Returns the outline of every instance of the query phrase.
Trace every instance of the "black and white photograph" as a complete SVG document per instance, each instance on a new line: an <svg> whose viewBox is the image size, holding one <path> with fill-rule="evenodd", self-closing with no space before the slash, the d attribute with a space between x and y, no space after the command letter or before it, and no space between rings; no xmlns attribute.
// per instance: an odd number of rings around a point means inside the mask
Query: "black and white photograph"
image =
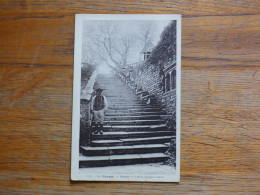
<svg viewBox="0 0 260 195"><path fill-rule="evenodd" d="M180 96L181 54L181 15L145 15L81 14L77 14L75 22L74 76L73 91L72 149L71 158L71 180L102 181L139 181L162 182L179 182L180 178Z"/></svg>

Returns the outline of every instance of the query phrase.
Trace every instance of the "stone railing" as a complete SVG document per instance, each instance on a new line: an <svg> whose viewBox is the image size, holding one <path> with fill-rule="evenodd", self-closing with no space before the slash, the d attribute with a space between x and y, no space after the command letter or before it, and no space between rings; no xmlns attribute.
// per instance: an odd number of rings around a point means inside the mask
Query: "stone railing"
<svg viewBox="0 0 260 195"><path fill-rule="evenodd" d="M86 125L89 126L91 125L91 120L90 107L90 103L92 96L92 95L94 91L94 85L96 81L97 72L95 71L94 71L91 76L86 85L84 89L82 90L80 98L81 100L81 117L85 122Z"/></svg>
<svg viewBox="0 0 260 195"><path fill-rule="evenodd" d="M93 87L94 89L95 80L96 82L97 71L94 71L91 76L85 87L82 91L81 93L81 97L80 97L81 99L90 100L93 92L94 91Z"/></svg>
<svg viewBox="0 0 260 195"><path fill-rule="evenodd" d="M157 101L155 95L151 94L147 91L140 89L135 81L130 79L131 78L127 78L123 73L117 73L117 75L123 82L127 84L129 88L133 90L138 97L142 100L146 102L146 104L152 105L153 104L157 103Z"/></svg>

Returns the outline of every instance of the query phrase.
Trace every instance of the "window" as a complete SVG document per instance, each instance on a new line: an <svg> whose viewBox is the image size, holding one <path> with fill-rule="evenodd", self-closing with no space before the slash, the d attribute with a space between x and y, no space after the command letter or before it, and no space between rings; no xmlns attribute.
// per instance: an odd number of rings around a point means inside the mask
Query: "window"
<svg viewBox="0 0 260 195"><path fill-rule="evenodd" d="M148 59L150 57L151 53L152 52L147 52L147 56L146 59Z"/></svg>
<svg viewBox="0 0 260 195"><path fill-rule="evenodd" d="M170 78L170 74L167 74L165 81L165 92L170 91L170 85L171 81Z"/></svg>
<svg viewBox="0 0 260 195"><path fill-rule="evenodd" d="M175 89L176 87L176 70L173 70L171 73L171 89Z"/></svg>
<svg viewBox="0 0 260 195"><path fill-rule="evenodd" d="M151 53L152 52L144 52L144 60L146 60L150 57Z"/></svg>

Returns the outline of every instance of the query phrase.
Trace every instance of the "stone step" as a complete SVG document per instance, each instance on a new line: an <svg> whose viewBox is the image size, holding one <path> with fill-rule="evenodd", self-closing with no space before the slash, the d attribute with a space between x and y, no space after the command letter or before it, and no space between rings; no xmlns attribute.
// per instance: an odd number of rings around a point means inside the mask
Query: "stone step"
<svg viewBox="0 0 260 195"><path fill-rule="evenodd" d="M141 103L145 103L143 102L138 99L132 99L132 100L125 98L118 99L116 98L108 98L110 97L107 98L109 105L111 104L120 105L132 104L136 105Z"/></svg>
<svg viewBox="0 0 260 195"><path fill-rule="evenodd" d="M120 116L120 113L124 113L139 112L158 112L163 110L160 108L142 108L144 109L140 108L132 108L128 109L116 110L109 109L108 108L107 113L119 113Z"/></svg>
<svg viewBox="0 0 260 195"><path fill-rule="evenodd" d="M169 142L175 137L173 136L162 136L158 137L154 137L140 138L133 138L119 139L123 141L124 145L128 145L141 144L160 144L164 143Z"/></svg>
<svg viewBox="0 0 260 195"><path fill-rule="evenodd" d="M103 132L103 134L102 135L98 134L93 134L92 137L93 140L104 140L108 139L109 140L118 139L135 138L141 138L152 137L169 136L173 136L174 134L174 132L172 131L140 131L142 132L136 131L132 132L118 131L110 131L108 132Z"/></svg>
<svg viewBox="0 0 260 195"><path fill-rule="evenodd" d="M102 86L105 86L109 84L107 83L112 83L116 85L122 85L124 86L128 85L119 79L98 79L98 84ZM110 85L109 85L110 87L112 86Z"/></svg>
<svg viewBox="0 0 260 195"><path fill-rule="evenodd" d="M111 105L123 105L130 104L134 105L132 104L136 105L140 103L143 103L139 101L141 100L136 99L134 99L120 98L122 99L114 98L115 99L111 98L107 98L108 104Z"/></svg>
<svg viewBox="0 0 260 195"><path fill-rule="evenodd" d="M144 102L138 101L140 100L132 101L121 101L115 100L115 101L107 99L108 103L108 105L112 107L113 105L113 107L120 106L139 106L139 105L143 106L147 106L148 105Z"/></svg>
<svg viewBox="0 0 260 195"><path fill-rule="evenodd" d="M168 156L162 153L153 153L149 154L129 154L121 155L101 156L80 156L79 159L79 166L80 168L93 167L115 166L120 165L143 164L148 163L162 162L165 162L168 158Z"/></svg>
<svg viewBox="0 0 260 195"><path fill-rule="evenodd" d="M120 100L124 101L123 100L127 101L129 100L136 101L140 101L138 96L134 94L129 94L131 95L127 94L128 95L124 94L118 94L108 95L107 93L103 93L107 98L108 99L114 100L115 101ZM112 93L114 92L109 92Z"/></svg>
<svg viewBox="0 0 260 195"><path fill-rule="evenodd" d="M116 84L117 84L120 85L118 84L122 85L126 85L126 83L125 83L119 79L102 79L98 78L98 84L101 85L106 85L111 82L116 82Z"/></svg>
<svg viewBox="0 0 260 195"><path fill-rule="evenodd" d="M107 97L116 97L114 98L121 97L126 97L133 98L133 99L137 98L136 94L130 89L125 90L121 89L117 89L118 91L107 89L105 89L103 93L104 95L105 93Z"/></svg>
<svg viewBox="0 0 260 195"><path fill-rule="evenodd" d="M138 131L165 131L167 129L165 124L162 124L158 125L104 125L104 132L111 131L123 131L127 132Z"/></svg>
<svg viewBox="0 0 260 195"><path fill-rule="evenodd" d="M161 115L141 115L137 116L139 115L134 116L136 115L130 116L120 116L116 115L112 116L111 115L109 116L105 116L105 120L119 120L117 121L124 120L136 120L140 119L138 120L143 119L161 119L161 117L170 117L170 115L163 115L165 116Z"/></svg>
<svg viewBox="0 0 260 195"><path fill-rule="evenodd" d="M125 91L127 91L129 89L128 85L122 83L118 83L118 81L114 81L112 85L108 83L109 84L100 84L99 86L103 87L105 90L115 92L120 92L120 90ZM132 92L131 90L130 92Z"/></svg>
<svg viewBox="0 0 260 195"><path fill-rule="evenodd" d="M156 108L154 109L158 108L157 106L145 105L118 105L112 104L114 105L110 105L109 104L108 109L113 110L119 110L134 109L141 109L152 108Z"/></svg>
<svg viewBox="0 0 260 195"><path fill-rule="evenodd" d="M116 93L125 92L133 94L134 92L134 91L130 89L127 85L117 85L113 86L113 88L110 86L104 85L100 85L102 89L103 88L104 89L104 93L108 91L112 92L114 92L110 94L112 94Z"/></svg>
<svg viewBox="0 0 260 195"><path fill-rule="evenodd" d="M122 139L114 140L116 139L110 140L94 140L91 142L91 146L96 147L94 146L99 147L116 146L134 145L147 144L159 144L163 143L170 142L171 139L175 137L173 136L159 136L161 137L157 137L139 138L130 138Z"/></svg>
<svg viewBox="0 0 260 195"><path fill-rule="evenodd" d="M148 119L150 120L146 119L148 120L122 120L118 121L114 120L108 121L104 121L104 124L111 125L152 125L161 124L165 123L165 121L160 119Z"/></svg>
<svg viewBox="0 0 260 195"><path fill-rule="evenodd" d="M98 81L98 84L101 86L105 86L114 87L110 85L107 84L112 82L115 86L119 85L120 87L120 85L124 86L128 86L128 84L127 84L122 81L117 79L113 80L107 79L109 80Z"/></svg>
<svg viewBox="0 0 260 195"><path fill-rule="evenodd" d="M120 84L116 84L117 82L116 80L114 84L113 82L113 86L101 84L102 85L98 85L100 86L104 89L108 91L114 91L112 92L116 91L114 92L120 92L120 90L125 91L127 91L129 89L128 85Z"/></svg>
<svg viewBox="0 0 260 195"><path fill-rule="evenodd" d="M102 74L98 75L102 77L99 78L99 83L101 81L116 80L120 81L123 80L119 77L115 75L105 75L103 76Z"/></svg>
<svg viewBox="0 0 260 195"><path fill-rule="evenodd" d="M135 103L132 103L128 101L128 102L123 103L116 101L114 102L109 102L109 107L139 107L137 106L144 107L149 106L149 105L139 102L139 101Z"/></svg>
<svg viewBox="0 0 260 195"><path fill-rule="evenodd" d="M131 112L126 113L128 112L112 112L112 111L110 112L108 111L105 116L139 116L154 115L166 115L166 112L164 111L158 111L154 112L150 111L145 112L141 111Z"/></svg>
<svg viewBox="0 0 260 195"><path fill-rule="evenodd" d="M105 89L103 93L104 95L105 93L107 97L124 97L135 98L137 97L135 93L130 89L116 89L119 91L113 90Z"/></svg>
<svg viewBox="0 0 260 195"><path fill-rule="evenodd" d="M137 104L141 102L138 100L134 100L128 99L127 101L127 98L117 99L118 98L113 99L107 98L107 99L109 106L111 105L120 106L124 106L128 104L137 105L139 105Z"/></svg>
<svg viewBox="0 0 260 195"><path fill-rule="evenodd" d="M103 135L93 135L92 138L91 147L81 147L81 153L85 156L80 156L80 167L92 167L137 164L157 162L164 162L169 158L164 153L170 146L165 143L169 143L172 138L175 138L174 131L167 130L165 123L165 121L161 119L166 117L166 111L155 105L148 105L136 95L134 91L130 89L128 85L119 78L114 75L98 75L96 86L105 89L103 93L108 99L109 108L105 116L104 127L104 131Z"/></svg>
<svg viewBox="0 0 260 195"><path fill-rule="evenodd" d="M108 97L106 96L107 99L109 104L111 104L111 103L119 105L119 104L124 105L126 103L130 103L128 102L133 103L137 103L141 100L136 99L136 98L120 97Z"/></svg>
<svg viewBox="0 0 260 195"><path fill-rule="evenodd" d="M99 83L103 81L105 83L107 83L109 81L119 81L123 83L120 78L116 77L101 77L103 78L98 78L98 81Z"/></svg>
<svg viewBox="0 0 260 195"><path fill-rule="evenodd" d="M161 153L159 152L165 153L169 147L168 145L164 144L149 144L145 145L141 145L125 146L118 146L98 147L93 147L87 146L89 147L82 146L81 149L81 153L85 156L102 156L126 154L137 154L156 153Z"/></svg>

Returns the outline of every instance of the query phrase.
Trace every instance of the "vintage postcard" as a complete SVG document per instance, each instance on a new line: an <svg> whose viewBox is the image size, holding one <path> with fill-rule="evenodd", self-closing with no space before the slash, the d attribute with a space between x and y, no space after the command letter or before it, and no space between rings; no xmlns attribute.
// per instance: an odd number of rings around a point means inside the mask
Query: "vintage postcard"
<svg viewBox="0 0 260 195"><path fill-rule="evenodd" d="M71 170L71 180L103 181L134 181L167 182L180 182L180 132L181 52L181 15L122 15L77 14L75 22L75 39L73 105Z"/></svg>

